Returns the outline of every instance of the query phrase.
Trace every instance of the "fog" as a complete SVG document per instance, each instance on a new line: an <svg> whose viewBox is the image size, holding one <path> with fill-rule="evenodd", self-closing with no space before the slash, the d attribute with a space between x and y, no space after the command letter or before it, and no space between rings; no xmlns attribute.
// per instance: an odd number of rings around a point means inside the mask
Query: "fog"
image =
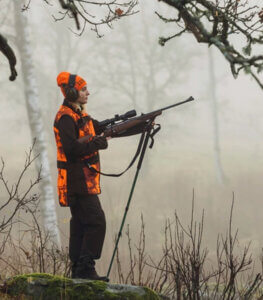
<svg viewBox="0 0 263 300"><path fill-rule="evenodd" d="M102 28L103 38L97 38L95 33L88 28L80 37L71 32L75 30L73 19L55 23L51 15L57 13L56 7L33 2L28 11L33 57L43 119L55 192L57 175L55 141L52 128L55 115L64 98L56 84L56 77L61 70L79 74L86 79L90 93L87 110L95 119L102 120L135 108L138 114L169 105L193 96L194 101L164 112L155 122L161 124L161 131L156 135L153 149L147 149L145 160L140 174L127 218L134 240L138 237L141 213L146 223L147 252L154 255L161 249L165 219L172 218L176 210L184 225L189 223L194 190L195 210L198 219L205 210L204 244L212 254L215 249L217 234L226 232L232 199L234 194L234 227L239 229L240 246L252 241L251 249L257 258L261 251L263 236L261 232L263 200L263 148L262 144L263 126L262 116L263 112L262 90L252 78L242 73L237 79L233 78L228 63L218 51L212 47L215 76L216 107L220 153L215 151L215 107L211 98L211 79L207 46L200 44L189 34L171 40L162 48L158 43L158 37L174 32L174 27L162 23L154 13L155 9L167 13L167 7L147 1L139 6L140 12L114 23L112 29ZM25 153L31 146L31 136L28 124L19 54L17 52L18 66L18 79L13 82L8 81L9 69L6 59L1 55L0 70L0 129L1 143L0 154L6 162L6 175L11 183L15 179L25 160ZM119 228L137 164L120 178L101 177L102 193L100 197L107 220L107 234L100 269L106 270L113 246L113 240ZM100 151L102 171L119 173L128 165L137 148L139 136L111 139L107 150ZM9 13L1 26L1 33L5 34L11 45L15 45L14 12L11 6L5 10ZM58 220L64 246L68 244L69 208L60 208L56 199ZM219 178L217 159L219 155L224 178ZM127 251L125 234L122 235L122 254ZM34 175L32 171L28 176L28 180ZM6 1L0 1L2 8ZM1 192L0 199L6 196Z"/></svg>

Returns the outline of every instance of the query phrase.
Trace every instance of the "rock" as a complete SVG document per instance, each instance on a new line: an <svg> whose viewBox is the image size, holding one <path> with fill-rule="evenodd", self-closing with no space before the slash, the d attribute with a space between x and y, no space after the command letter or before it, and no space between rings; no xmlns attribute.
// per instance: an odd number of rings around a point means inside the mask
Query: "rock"
<svg viewBox="0 0 263 300"><path fill-rule="evenodd" d="M142 300L140 299L149 300L154 300L165 299L146 287L144 287L120 284L113 284L100 281L94 281L82 279L72 279L41 273L39 274L29 274L19 275L6 280L5 284L1 288L2 292L6 293L14 299L33 300L53 300L57 299L62 300L100 300L104 299L111 300Z"/></svg>

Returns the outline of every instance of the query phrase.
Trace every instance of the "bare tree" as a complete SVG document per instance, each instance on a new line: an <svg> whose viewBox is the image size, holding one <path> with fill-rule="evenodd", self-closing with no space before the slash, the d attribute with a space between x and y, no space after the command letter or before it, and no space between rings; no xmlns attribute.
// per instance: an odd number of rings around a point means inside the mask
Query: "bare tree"
<svg viewBox="0 0 263 300"><path fill-rule="evenodd" d="M101 36L98 29L101 25L106 25L111 28L112 26L112 22L126 16L129 16L137 12L134 9L139 1L135 0L99 0L95 1L81 0L58 0L54 1L50 0L43 0L46 4L50 5L54 4L54 2L58 3L62 11L59 11L59 17L53 16L55 21L60 21L66 18L66 17L74 19L77 30L82 30L79 34L83 33L87 25L90 25L91 29L95 31L100 38ZM22 9L23 11L28 9L31 3L31 0L27 0Z"/></svg>
<svg viewBox="0 0 263 300"><path fill-rule="evenodd" d="M87 26L90 26L91 30L95 31L98 37L103 37L99 30L101 26L105 25L110 28L112 28L112 23L124 17L132 15L138 12L135 8L137 4L137 0L123 0L119 1L115 0L101 0L97 1L77 0L56 0L55 2L59 5L57 13L59 15L53 17L55 21L61 21L66 18L74 18L77 30L76 34L80 35L83 33ZM0 33L0 50L7 58L9 62L11 73L9 79L12 81L16 79L17 73L15 68L16 62L16 56L12 47L7 42L6 38ZM22 6L21 5L16 7L17 13L25 11L29 9L32 0L26 0ZM48 5L53 5L53 2L49 0L42 0Z"/></svg>
<svg viewBox="0 0 263 300"><path fill-rule="evenodd" d="M25 185L24 178L37 157L33 157L32 153L33 151L33 146L26 155L25 163L23 169L19 172L18 178L14 184L10 184L7 179L5 173L5 169L6 165L2 157L1 161L0 178L0 182L2 194L4 200L1 204L0 209L0 213L1 217L0 226L1 241L0 246L0 254L2 254L5 248L6 243L11 234L12 226L18 222L17 217L18 213L25 208L25 207L38 201L38 195L32 192L41 179L41 170L39 169L36 177Z"/></svg>
<svg viewBox="0 0 263 300"><path fill-rule="evenodd" d="M34 67L32 61L32 50L30 46L30 37L29 28L27 22L27 18L20 10L20 1L14 1L16 29L17 35L17 44L21 57L21 62L23 77L28 118L31 131L32 139L36 141L34 149L35 153L39 155L36 161L38 169L42 168L42 181L40 182L41 196L41 207L43 223L46 231L50 233L57 245L60 245L60 238L57 225L57 221L54 195L51 178L47 149L44 132L43 124L40 112L38 90L36 84L36 79L34 73Z"/></svg>
<svg viewBox="0 0 263 300"><path fill-rule="evenodd" d="M191 216L188 224L184 225L176 212L173 220L167 219L165 224L164 233L164 241L162 247L162 254L157 259L153 259L147 252L146 245L145 224L141 216L141 229L137 243L133 246L130 234L129 225L126 233L127 237L127 245L129 252L129 265L127 270L123 269L122 260L119 250L117 256L117 272L119 282L147 286L159 293L169 297L171 299L186 300L217 299L215 300L261 299L262 295L261 287L262 283L262 278L261 274L254 274L252 267L252 257L249 253L249 244L242 249L239 248L238 241L238 231L233 229L233 216L234 194L230 212L229 222L226 234L218 235L216 246L216 262L211 266L208 249L203 246L204 222L204 210L203 212L200 221L196 221L194 205L194 192L193 194Z"/></svg>
<svg viewBox="0 0 263 300"><path fill-rule="evenodd" d="M52 243L52 238L49 233L45 232L39 221L39 198L36 201L27 203L21 207L24 213L20 215L12 229L12 234L5 233L5 238L1 245L0 259L1 271L1 275L4 277L27 273L48 273L69 277L71 267L67 248L65 249L58 248L56 244ZM13 233L16 229L16 235Z"/></svg>
<svg viewBox="0 0 263 300"><path fill-rule="evenodd" d="M151 37L160 35L163 31L163 27L156 29L151 27L152 18L145 17L142 12L142 16L137 18L136 24L132 27L132 19L121 25L119 36L111 37L111 47L97 45L97 56L96 61L90 63L95 65L87 65L95 80L97 85L110 90L112 95L127 99L135 108L146 109L146 111L150 111L154 109L156 105L160 106L160 103L170 103L171 100L175 101L171 91L175 86L175 81L178 85L186 78L186 72L182 73L182 68L187 69L192 59L183 60L181 56L175 55L174 48L169 46L164 49L158 47ZM95 70L99 69L103 72L104 76ZM184 49L187 55L188 50ZM195 53L191 53L192 57ZM173 59L173 64L170 63Z"/></svg>
<svg viewBox="0 0 263 300"><path fill-rule="evenodd" d="M58 0L64 12L60 12L61 16L60 18L55 18L56 21L64 19L67 16L75 19L76 26L78 30L82 29L80 34L84 31L87 24L91 26L100 38L101 36L99 32L98 27L105 24L110 27L112 27L112 22L122 17L129 16L136 13L133 9L137 4L137 0L124 0L120 1L116 0L100 0L96 1L78 0ZM83 22L80 24L79 18Z"/></svg>
<svg viewBox="0 0 263 300"><path fill-rule="evenodd" d="M0 209L0 259L1 271L0 278L12 275L17 275L23 273L36 272L58 274L68 276L70 269L70 263L67 249L62 249L58 247L50 233L46 231L41 224L41 216L39 207L40 199L35 190L42 179L40 168L33 178L29 178L29 174L37 157L33 155L33 149L35 145L33 145L26 154L26 160L14 183L9 183L6 173L6 165L3 159L1 160L0 177L0 183L2 195L4 200L1 204Z"/></svg>
<svg viewBox="0 0 263 300"><path fill-rule="evenodd" d="M208 86L210 99L211 103L213 123L213 133L214 151L215 167L218 180L221 184L225 182L225 177L221 161L221 152L220 148L219 131L218 110L217 107L216 86L215 66L214 63L213 49L209 47L208 51L209 67L209 82Z"/></svg>
<svg viewBox="0 0 263 300"><path fill-rule="evenodd" d="M159 0L170 6L178 14L173 18L167 18L157 13L164 22L175 23L180 30L173 35L166 37L161 37L159 41L161 45L165 45L166 42L187 32L191 32L198 42L207 44L209 46L213 45L222 53L230 65L232 73L235 79L242 70L251 75L263 90L263 84L259 77L256 73L260 73L263 68L263 57L261 54L257 55L252 53L256 51L256 47L263 44L263 36L262 32L263 26L263 9L256 5L260 1L236 0L217 0L213 1L203 0ZM243 43L242 52L237 42L231 40L234 35L239 35L238 42Z"/></svg>

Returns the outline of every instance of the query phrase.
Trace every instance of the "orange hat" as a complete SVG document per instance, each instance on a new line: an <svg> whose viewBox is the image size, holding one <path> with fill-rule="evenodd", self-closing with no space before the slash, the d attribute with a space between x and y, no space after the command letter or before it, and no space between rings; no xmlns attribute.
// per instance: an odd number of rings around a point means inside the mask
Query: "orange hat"
<svg viewBox="0 0 263 300"><path fill-rule="evenodd" d="M66 98L65 92L63 86L63 85L67 85L69 82L70 73L68 72L61 72L57 77L57 85L60 87L63 94ZM87 85L86 81L81 77L77 75L76 76L74 88L79 91L80 90L86 85Z"/></svg>

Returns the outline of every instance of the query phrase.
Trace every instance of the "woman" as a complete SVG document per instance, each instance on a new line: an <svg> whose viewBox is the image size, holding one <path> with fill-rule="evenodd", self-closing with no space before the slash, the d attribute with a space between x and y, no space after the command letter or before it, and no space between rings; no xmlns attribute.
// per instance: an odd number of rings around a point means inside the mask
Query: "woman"
<svg viewBox="0 0 263 300"><path fill-rule="evenodd" d="M61 90L65 98L55 117L54 130L57 147L58 187L58 193L60 205L66 207L70 207L71 212L69 250L69 256L72 263L72 278L83 278L108 281L107 277L101 277L96 273L95 266L95 260L100 259L104 241L106 226L105 216L100 204L98 196L101 192L100 185L100 174L93 171L88 167L91 166L97 170L100 171L99 150L108 148L107 140L103 135L98 121L92 119L84 110L84 104L87 103L89 94L86 81L78 75L74 75L67 72L61 72L57 78L57 83Z"/></svg>

